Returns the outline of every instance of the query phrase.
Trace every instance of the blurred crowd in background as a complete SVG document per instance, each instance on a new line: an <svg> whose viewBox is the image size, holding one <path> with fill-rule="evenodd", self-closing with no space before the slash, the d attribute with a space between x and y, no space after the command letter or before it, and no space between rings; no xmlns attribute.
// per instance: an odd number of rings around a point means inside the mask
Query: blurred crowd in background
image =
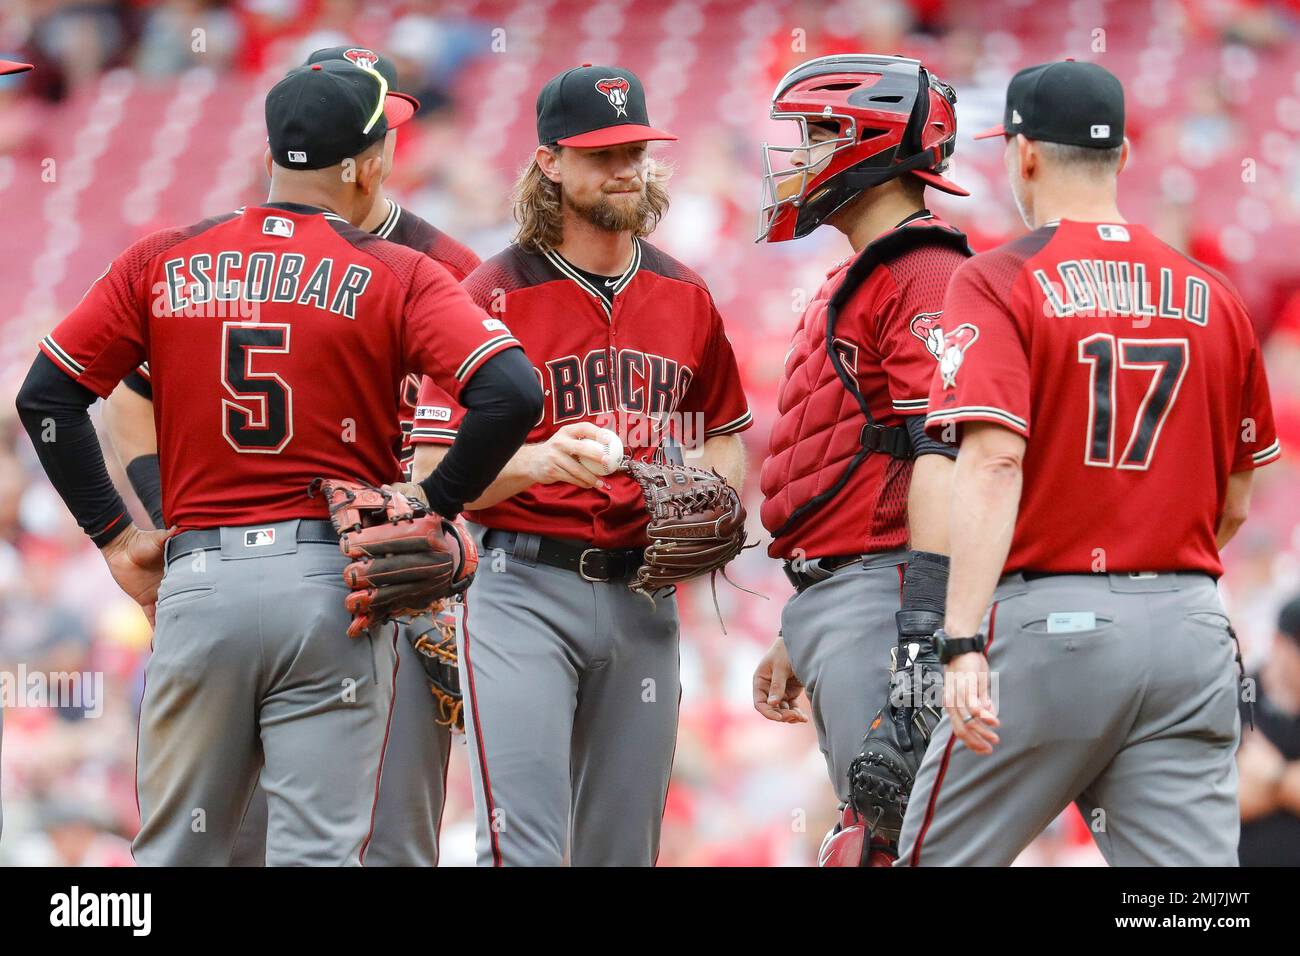
<svg viewBox="0 0 1300 956"><path fill-rule="evenodd" d="M900 53L919 57L958 90L959 144L951 175L974 195L934 198L934 209L967 232L977 252L1023 231L1005 183L999 145L971 142L970 133L999 121L1006 82L1019 67L1067 55L1103 63L1126 83L1133 158L1121 181L1120 208L1170 242L1230 275L1251 308L1264 341L1284 460L1259 472L1252 517L1228 550L1222 589L1252 671L1268 667L1278 607L1300 590L1300 497L1293 453L1300 444L1300 171L1300 3L1241 0L571 0L366 0L7 0L0 16L0 56L36 63L34 73L0 80L0 283L5 299L0 368L0 671L102 673L102 707L7 707L3 735L4 832L0 864L130 865L129 842L137 824L133 779L136 708L151 634L136 606L115 588L99 557L45 482L10 401L44 335L124 246L151 229L195 220L264 198L262 98L273 80L317 48L352 42L379 50L397 63L402 87L424 103L416 121L401 130L390 195L487 257L511 240L510 186L535 145L533 101L546 77L581 62L617 62L642 76L653 121L682 137L659 152L674 168L671 211L652 240L700 272L714 292L742 366L757 426L744 435L751 455L750 514L757 514L756 482L789 335L805 300L849 246L829 227L797 243L755 246L760 140L791 135L766 118L770 93L780 75L803 59L834 52ZM766 723L749 704L752 666L773 639L789 588L778 565L757 548L744 554L731 576L766 599L718 583L724 634L707 583L683 589L682 722L659 862L666 865L808 865L836 813L812 728ZM442 835L445 864L472 863L472 808L463 747L453 757ZM1083 820L1071 809L1023 855L1022 863L1100 864Z"/></svg>

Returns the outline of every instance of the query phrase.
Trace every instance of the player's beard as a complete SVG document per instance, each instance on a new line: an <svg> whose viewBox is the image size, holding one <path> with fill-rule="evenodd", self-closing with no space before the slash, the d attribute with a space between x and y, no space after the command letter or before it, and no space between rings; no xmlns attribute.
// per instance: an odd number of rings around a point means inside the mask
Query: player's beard
<svg viewBox="0 0 1300 956"><path fill-rule="evenodd" d="M622 197L613 200L603 192L588 204L580 203L567 193L563 194L563 203L584 220L599 229L611 232L638 231L651 215L650 204L643 184L635 204Z"/></svg>

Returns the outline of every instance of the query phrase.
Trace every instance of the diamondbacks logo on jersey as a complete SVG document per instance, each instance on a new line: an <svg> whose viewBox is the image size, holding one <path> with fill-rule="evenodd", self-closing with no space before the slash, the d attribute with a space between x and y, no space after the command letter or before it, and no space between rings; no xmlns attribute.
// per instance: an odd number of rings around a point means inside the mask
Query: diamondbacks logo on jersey
<svg viewBox="0 0 1300 956"><path fill-rule="evenodd" d="M597 90L603 94L615 109L618 116L623 117L627 115L626 109L628 94L630 87L629 80L620 77L600 79L595 85Z"/></svg>
<svg viewBox="0 0 1300 956"><path fill-rule="evenodd" d="M636 350L601 348L592 350L582 357L571 355L546 362L543 380L544 393L550 398L552 421L557 424L598 414L618 411L658 416L672 413L688 390L695 373L690 367L673 359Z"/></svg>
<svg viewBox="0 0 1300 956"><path fill-rule="evenodd" d="M973 325L965 323L943 336L944 349L940 362L940 369L944 388L954 388L956 375L963 361L965 353L979 337L979 330Z"/></svg>
<svg viewBox="0 0 1300 956"><path fill-rule="evenodd" d="M370 50L362 48L353 48L344 52L343 57L356 65L364 69L372 69L377 65L378 59L378 55L374 52Z"/></svg>
<svg viewBox="0 0 1300 956"><path fill-rule="evenodd" d="M941 360L943 355L944 334L941 325L942 310L934 312L923 312L914 316L909 325L911 332L918 338L925 343L927 349L936 360Z"/></svg>

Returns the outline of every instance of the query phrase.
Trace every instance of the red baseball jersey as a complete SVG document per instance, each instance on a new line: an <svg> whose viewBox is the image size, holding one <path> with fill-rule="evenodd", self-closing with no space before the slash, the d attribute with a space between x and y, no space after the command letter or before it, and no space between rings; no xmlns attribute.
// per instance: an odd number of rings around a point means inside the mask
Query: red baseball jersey
<svg viewBox="0 0 1300 956"><path fill-rule="evenodd" d="M519 344L500 319L484 315L446 270L419 253L358 230L336 215L296 204L268 204L184 228L158 232L134 244L110 266L66 319L40 344L45 354L81 384L103 397L141 360L151 364L165 515L169 524L190 528L323 516L323 505L305 494L311 479L340 474L376 484L398 475L400 385L409 369L429 375L453 396L490 356Z"/></svg>
<svg viewBox="0 0 1300 956"><path fill-rule="evenodd" d="M1223 572L1215 541L1229 474L1256 468L1280 457L1265 373L1257 338L1245 307L1224 278L1157 239L1142 225L1064 220L971 259L959 269L945 299L944 350L932 384L927 430L949 440L968 421L993 422L1027 437L1022 497L1006 569L1077 573L1198 570L1217 575Z"/></svg>
<svg viewBox="0 0 1300 956"><path fill-rule="evenodd" d="M740 432L752 423L733 352L710 294L697 275L650 244L637 239L632 262L624 275L609 280L612 304L592 286L590 280L555 253L537 254L513 245L486 262L466 280L465 287L476 302L495 315L506 317L534 364L544 392L544 413L527 440L542 443L564 425L585 420L618 431L628 454L648 460L666 432L688 447L700 446L706 438ZM646 513L640 488L626 473L616 472L605 479L611 489L582 489L567 483L536 485L487 510L469 513L472 519L489 527L584 541L605 548L645 545ZM411 440L416 443L451 444L464 412L436 379L424 379Z"/></svg>
<svg viewBox="0 0 1300 956"><path fill-rule="evenodd" d="M827 307L858 255L835 265L802 315L788 350L777 399L777 416L769 440L769 454L761 469L761 485L765 498L761 514L765 528L774 536L768 550L771 557L793 559L877 552L902 547L908 543L907 502L913 463L881 452L869 454L837 493L781 534L777 534L801 506L833 488L861 447L860 430L866 419L827 358ZM961 235L928 214L909 220L886 238L898 240L903 229L915 231L914 245L877 265L837 315L833 339L844 366L853 377L878 425L902 426L906 417L926 414L931 382L940 353L943 297L950 278L969 253L939 239L941 229L956 237Z"/></svg>
<svg viewBox="0 0 1300 956"><path fill-rule="evenodd" d="M385 219L372 231L376 236L421 252L440 264L459 282L479 265L480 260L473 251L417 215L388 199L389 212ZM399 411L402 440L399 458L403 480L409 480L414 451L409 441L421 377L413 373L404 379L399 398ZM126 381L135 391L152 400L150 363L145 362Z"/></svg>

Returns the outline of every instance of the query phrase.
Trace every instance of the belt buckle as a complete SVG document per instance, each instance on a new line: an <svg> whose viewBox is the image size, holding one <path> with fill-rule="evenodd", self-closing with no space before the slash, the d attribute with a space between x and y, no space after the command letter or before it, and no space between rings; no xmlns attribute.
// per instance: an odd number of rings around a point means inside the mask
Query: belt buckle
<svg viewBox="0 0 1300 956"><path fill-rule="evenodd" d="M587 558L590 554L596 553L600 553L601 549L597 548L587 548L581 554L579 559L578 572L579 576L584 580L593 583L607 583L611 580L607 574L605 577L594 577L588 574L585 570L585 566Z"/></svg>

